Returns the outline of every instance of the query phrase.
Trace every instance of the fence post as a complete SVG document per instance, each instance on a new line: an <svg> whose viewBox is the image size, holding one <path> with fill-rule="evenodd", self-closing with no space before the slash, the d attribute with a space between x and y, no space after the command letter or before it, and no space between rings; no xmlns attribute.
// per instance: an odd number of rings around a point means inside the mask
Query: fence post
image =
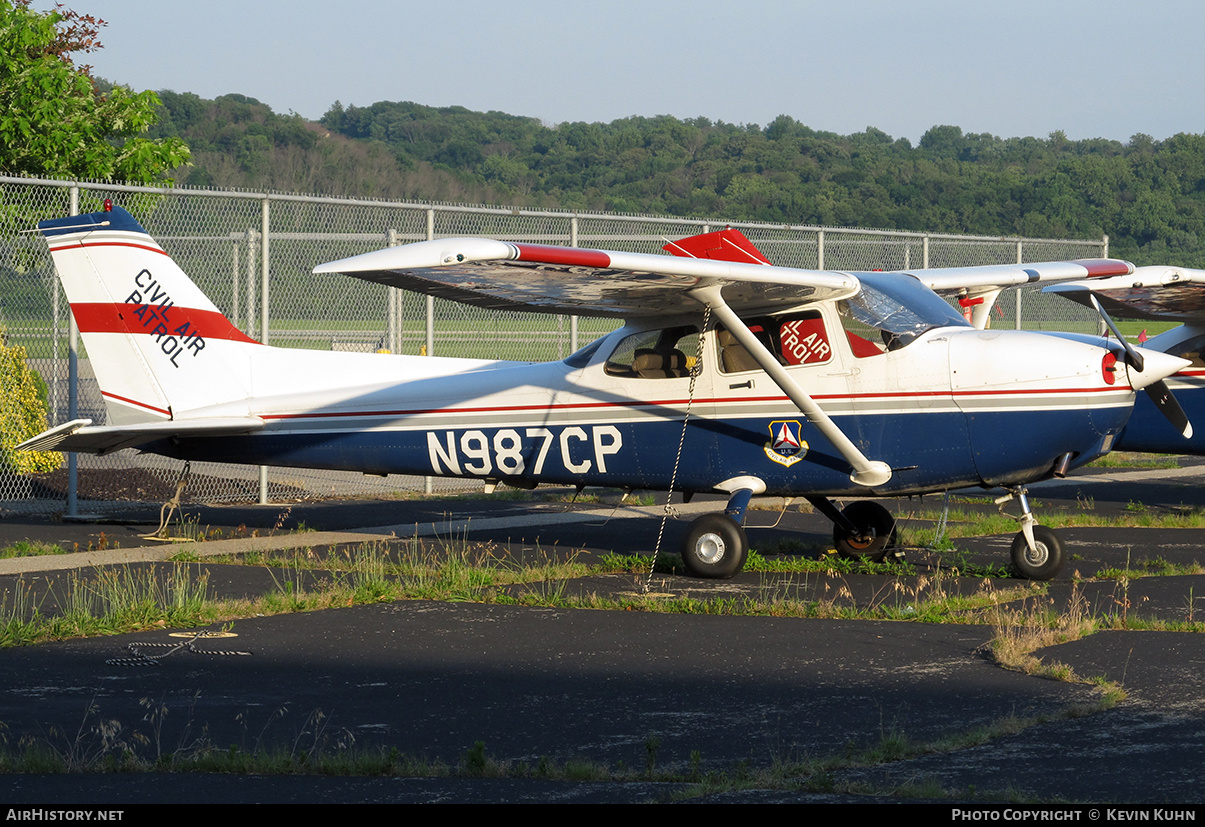
<svg viewBox="0 0 1205 827"><path fill-rule="evenodd" d="M400 289L395 287L387 287L388 307L387 305L388 322L387 329L388 347L391 354L399 354L402 349L402 334L401 315L402 299ZM396 230L388 229L386 233L386 247L398 246L398 234Z"/></svg>
<svg viewBox="0 0 1205 827"><path fill-rule="evenodd" d="M269 344L269 284L270 262L270 202L268 198L264 198L261 203L261 306L260 311L261 343L265 345ZM259 493L258 502L262 505L268 504L268 467L261 465L259 469Z"/></svg>
<svg viewBox="0 0 1205 827"><path fill-rule="evenodd" d="M579 348L579 331L578 327L579 319L578 315L570 315L570 353L576 353ZM578 237L579 231L578 216L573 216L570 220L570 234L569 247L579 247Z"/></svg>
<svg viewBox="0 0 1205 827"><path fill-rule="evenodd" d="M930 269L930 238L927 234L923 236L922 243L922 269Z"/></svg>
<svg viewBox="0 0 1205 827"><path fill-rule="evenodd" d="M1022 287L1017 287L1016 294L1015 329L1020 330L1022 326L1021 319ZM1018 238L1016 245L1016 264L1024 264L1023 239Z"/></svg>
<svg viewBox="0 0 1205 827"><path fill-rule="evenodd" d="M434 321L433 298L430 294L425 296L426 320L426 355L433 356L434 333L433 329ZM426 240L434 240L434 209L428 208L426 212ZM433 476L424 476L424 493L430 496L433 492Z"/></svg>
<svg viewBox="0 0 1205 827"><path fill-rule="evenodd" d="M252 338L257 338L255 326L254 303L255 284L257 280L256 270L255 241L256 230L248 229L245 234L247 267L246 274L246 317L244 323L246 334Z"/></svg>
<svg viewBox="0 0 1205 827"><path fill-rule="evenodd" d="M51 362L52 367L50 393L52 423L57 426L62 423L61 414L61 387L62 383L60 378L61 366L60 360L61 354L62 306L61 295L62 289L52 264L50 287L52 295L52 308L53 316Z"/></svg>
<svg viewBox="0 0 1205 827"><path fill-rule="evenodd" d="M817 230L817 251L818 255L817 262L817 270L825 270L824 253L824 230Z"/></svg>
<svg viewBox="0 0 1205 827"><path fill-rule="evenodd" d="M68 313L68 421L78 419L78 354L79 330L73 313ZM78 456L76 452L67 452L68 469L67 518L78 518ZM69 191L70 205L69 211L72 216L79 215L79 186L72 186Z"/></svg>
<svg viewBox="0 0 1205 827"><path fill-rule="evenodd" d="M240 265L239 258L239 243L241 239L241 233L231 231L232 255L232 294L231 317L236 327L239 323L239 269Z"/></svg>
<svg viewBox="0 0 1205 827"><path fill-rule="evenodd" d="M426 316L426 356L434 356L434 318L433 297L429 294L425 296ZM434 209L429 208L426 212L427 223L426 230L426 240L434 240Z"/></svg>

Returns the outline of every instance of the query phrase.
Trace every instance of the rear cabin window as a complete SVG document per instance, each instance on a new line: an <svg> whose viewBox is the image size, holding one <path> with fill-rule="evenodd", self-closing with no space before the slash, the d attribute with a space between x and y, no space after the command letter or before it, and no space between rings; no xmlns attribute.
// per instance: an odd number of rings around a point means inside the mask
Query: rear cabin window
<svg viewBox="0 0 1205 827"><path fill-rule="evenodd" d="M820 311L807 311L784 316L755 318L747 321L750 330L762 345L766 347L779 363L786 366L826 363L832 358L832 350ZM720 326L717 331L721 371L731 373L761 369L754 358L730 331Z"/></svg>

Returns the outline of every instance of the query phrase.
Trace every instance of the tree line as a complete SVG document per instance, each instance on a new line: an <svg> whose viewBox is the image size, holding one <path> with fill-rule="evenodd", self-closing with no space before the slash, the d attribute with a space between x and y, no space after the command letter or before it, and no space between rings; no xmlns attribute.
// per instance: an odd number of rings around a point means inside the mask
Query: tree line
<svg viewBox="0 0 1205 827"><path fill-rule="evenodd" d="M275 113L267 105L238 94L212 100L164 91L159 119L150 137L182 137L192 149L194 166L178 170L178 180L194 185L264 187L345 195L475 201L483 203L819 225L1055 238L1111 236L1111 252L1140 262L1205 267L1205 134L1179 134L1160 142L1140 133L1124 143L1106 139L1072 140L1059 131L1044 138L965 133L955 125L934 126L914 145L873 128L849 136L815 130L784 114L765 127L668 116L624 118L607 123L576 122L548 125L535 118L405 102L381 102L365 107L333 105L318 123Z"/></svg>

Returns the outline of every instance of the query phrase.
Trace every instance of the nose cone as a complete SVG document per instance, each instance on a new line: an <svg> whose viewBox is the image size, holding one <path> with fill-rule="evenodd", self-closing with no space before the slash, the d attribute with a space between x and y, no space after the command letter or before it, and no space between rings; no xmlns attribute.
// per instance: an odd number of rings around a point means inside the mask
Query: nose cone
<svg viewBox="0 0 1205 827"><path fill-rule="evenodd" d="M1130 386L1135 390L1140 390L1172 375L1190 365L1191 361L1169 354L1143 348L1136 347L1133 349L1142 356L1143 364L1143 371L1137 371L1131 366L1127 365L1127 375Z"/></svg>

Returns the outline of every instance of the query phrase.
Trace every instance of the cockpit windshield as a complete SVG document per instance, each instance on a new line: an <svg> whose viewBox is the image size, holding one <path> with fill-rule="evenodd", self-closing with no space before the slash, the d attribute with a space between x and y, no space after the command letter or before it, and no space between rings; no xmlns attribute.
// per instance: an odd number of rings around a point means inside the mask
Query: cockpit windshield
<svg viewBox="0 0 1205 827"><path fill-rule="evenodd" d="M879 273L857 273L862 288L856 295L837 304L842 316L868 328L878 330L890 350L904 346L926 331L936 327L947 326L966 327L970 325L956 310L910 275Z"/></svg>

